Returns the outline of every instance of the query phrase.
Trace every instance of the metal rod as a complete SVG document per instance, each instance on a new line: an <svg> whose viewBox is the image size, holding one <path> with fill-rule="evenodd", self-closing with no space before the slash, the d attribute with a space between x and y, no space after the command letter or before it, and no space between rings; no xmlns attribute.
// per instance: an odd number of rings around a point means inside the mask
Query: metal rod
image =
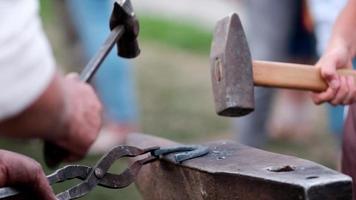
<svg viewBox="0 0 356 200"><path fill-rule="evenodd" d="M21 192L16 189L8 187L3 187L5 188L0 188L0 198L3 199L14 196L18 195Z"/></svg>
<svg viewBox="0 0 356 200"><path fill-rule="evenodd" d="M119 39L123 34L125 29L123 26L117 26L117 27L113 29L107 39L101 47L100 49L89 62L86 66L82 71L80 75L80 79L85 82L90 82L95 73L98 69L109 53Z"/></svg>

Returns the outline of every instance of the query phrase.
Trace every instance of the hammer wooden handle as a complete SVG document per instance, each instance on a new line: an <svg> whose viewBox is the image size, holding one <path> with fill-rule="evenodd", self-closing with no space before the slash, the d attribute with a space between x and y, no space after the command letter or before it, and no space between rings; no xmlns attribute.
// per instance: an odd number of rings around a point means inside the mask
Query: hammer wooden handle
<svg viewBox="0 0 356 200"><path fill-rule="evenodd" d="M322 78L321 74L320 69L310 65L295 64L287 63L272 62L262 61L253 61L253 72L254 84L258 86L272 87L281 88L293 89L306 90L312 91L319 92L326 90L328 86L324 79ZM356 79L356 71L349 69L341 69L336 72L343 75L352 76Z"/></svg>

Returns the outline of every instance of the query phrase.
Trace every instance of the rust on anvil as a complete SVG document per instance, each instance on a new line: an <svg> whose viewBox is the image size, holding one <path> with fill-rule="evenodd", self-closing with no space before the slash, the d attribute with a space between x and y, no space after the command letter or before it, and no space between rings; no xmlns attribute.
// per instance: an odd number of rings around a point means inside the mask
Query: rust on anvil
<svg viewBox="0 0 356 200"><path fill-rule="evenodd" d="M181 199L198 200L202 199L207 200L342 200L352 200L351 178L347 176L310 161L305 160L294 157L277 154L256 149L229 141L219 141L206 144L210 149L210 153L205 156L184 162L182 165L174 164L168 160L163 160L144 166L138 175L136 183L142 195L145 200L176 200ZM152 146L159 146L163 147L180 145L174 142L160 138L139 134L129 134L127 144L145 148Z"/></svg>

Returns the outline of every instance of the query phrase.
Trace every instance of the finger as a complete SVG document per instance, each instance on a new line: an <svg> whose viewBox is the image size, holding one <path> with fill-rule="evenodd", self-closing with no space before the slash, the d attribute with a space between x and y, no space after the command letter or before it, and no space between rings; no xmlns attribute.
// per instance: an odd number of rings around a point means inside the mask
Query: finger
<svg viewBox="0 0 356 200"><path fill-rule="evenodd" d="M326 80L329 86L336 90L337 90L340 85L340 84L339 80L337 76L336 69L334 62L331 61L333 60L324 60L317 64L317 67L321 67L321 73L322 77Z"/></svg>
<svg viewBox="0 0 356 200"><path fill-rule="evenodd" d="M311 95L311 97L313 101L316 105L320 105L321 103L321 99L319 97L320 93L314 93L314 91Z"/></svg>
<svg viewBox="0 0 356 200"><path fill-rule="evenodd" d="M50 200L56 200L56 197L42 169L43 168L39 168L35 176L33 184L33 188L34 194L39 198L37 199Z"/></svg>
<svg viewBox="0 0 356 200"><path fill-rule="evenodd" d="M345 99L347 98L349 89L348 86L347 81L345 76L340 76L339 81L340 79L340 86L336 93L335 97L331 100L331 104L336 105L342 104Z"/></svg>
<svg viewBox="0 0 356 200"><path fill-rule="evenodd" d="M29 197L39 197L34 199L54 200L56 199L51 187L50 187L47 179L40 164L32 159L22 155L11 152L5 151L0 151L0 165L3 172L6 172L5 176L2 177L5 185L8 186L15 186L21 188L28 193L33 194ZM1 173L0 176L1 179Z"/></svg>
<svg viewBox="0 0 356 200"><path fill-rule="evenodd" d="M329 87L328 88L325 92L319 93L314 93L312 97L312 98L314 102L314 103L318 105L328 101L331 101L334 97L336 93L336 90L332 89L334 88Z"/></svg>
<svg viewBox="0 0 356 200"><path fill-rule="evenodd" d="M351 76L347 76L349 77L346 77L348 88L349 89L348 93L347 98L344 99L343 104L346 105L352 104L356 98L356 90L355 81L353 77Z"/></svg>

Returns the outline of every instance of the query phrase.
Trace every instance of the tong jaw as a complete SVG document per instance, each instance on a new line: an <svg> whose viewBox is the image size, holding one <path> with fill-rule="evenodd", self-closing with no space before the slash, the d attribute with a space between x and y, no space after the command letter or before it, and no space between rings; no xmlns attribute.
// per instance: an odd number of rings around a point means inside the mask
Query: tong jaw
<svg viewBox="0 0 356 200"><path fill-rule="evenodd" d="M122 188L127 186L134 182L136 176L139 171L145 162L137 161L122 173L118 175L107 176L108 171L114 162L124 157L134 157L148 153L153 151L159 149L159 147L154 147L145 149L141 149L136 147L128 146L119 146L114 148L108 153L102 157L96 165L92 169L85 180L81 183L57 195L57 200L65 200L76 199L84 196L92 190L98 185L104 183L105 187L112 188ZM156 160L151 158L150 160Z"/></svg>

